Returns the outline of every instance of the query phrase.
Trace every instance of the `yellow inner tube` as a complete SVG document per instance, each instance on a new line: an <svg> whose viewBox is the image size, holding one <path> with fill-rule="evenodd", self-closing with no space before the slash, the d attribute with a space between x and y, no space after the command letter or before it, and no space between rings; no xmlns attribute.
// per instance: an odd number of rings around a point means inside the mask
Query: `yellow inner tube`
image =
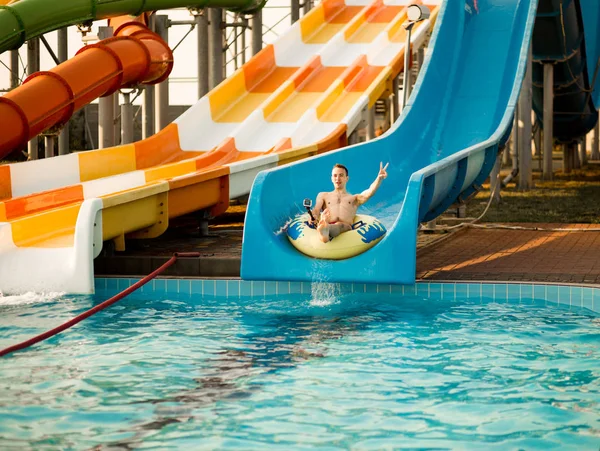
<svg viewBox="0 0 600 451"><path fill-rule="evenodd" d="M327 243L323 243L320 239L317 230L309 225L309 214L304 214L296 219L288 226L287 233L288 238L292 245L302 253L315 258L337 260L349 258L361 254L375 245L385 236L386 229L382 223L374 217L366 215L356 215L353 224L353 229L340 235Z"/></svg>

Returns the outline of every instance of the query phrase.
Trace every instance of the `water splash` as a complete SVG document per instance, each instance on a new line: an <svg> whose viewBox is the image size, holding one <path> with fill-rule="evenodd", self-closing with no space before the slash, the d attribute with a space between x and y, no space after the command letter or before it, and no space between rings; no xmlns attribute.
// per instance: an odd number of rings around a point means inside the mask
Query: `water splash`
<svg viewBox="0 0 600 451"><path fill-rule="evenodd" d="M306 217L306 221L310 217L303 206L296 202L295 202L287 214L281 214L274 224L284 224L274 231L274 235L277 236L286 233L288 228L291 223L300 217Z"/></svg>
<svg viewBox="0 0 600 451"><path fill-rule="evenodd" d="M0 290L0 306L12 306L23 305L48 302L62 297L66 294L63 292L53 292L45 293L27 292L22 294L16 295L4 295Z"/></svg>
<svg viewBox="0 0 600 451"><path fill-rule="evenodd" d="M313 282L311 285L311 295L310 306L324 307L340 303L340 285L335 283L321 282Z"/></svg>
<svg viewBox="0 0 600 451"><path fill-rule="evenodd" d="M339 284L328 282L331 272L332 260L312 259L312 265L311 277L312 281L311 286L311 300L309 304L312 306L327 306L339 303L339 299L341 291Z"/></svg>
<svg viewBox="0 0 600 451"><path fill-rule="evenodd" d="M277 236L286 233L289 226L294 220L296 218L288 218L280 228L274 232L274 235Z"/></svg>

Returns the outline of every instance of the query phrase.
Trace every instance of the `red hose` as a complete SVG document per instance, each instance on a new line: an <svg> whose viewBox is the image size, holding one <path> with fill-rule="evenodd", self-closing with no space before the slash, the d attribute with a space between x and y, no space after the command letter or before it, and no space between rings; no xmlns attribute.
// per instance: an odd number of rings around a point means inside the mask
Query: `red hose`
<svg viewBox="0 0 600 451"><path fill-rule="evenodd" d="M147 283L163 272L174 263L180 257L199 257L201 254L194 252L188 253L176 253L165 263L150 274L134 284L120 293L96 306L77 316L57 327L18 344L11 346L0 351L0 357L13 352L27 348L37 343L53 336L73 326L96 313L108 307L122 299Z"/></svg>

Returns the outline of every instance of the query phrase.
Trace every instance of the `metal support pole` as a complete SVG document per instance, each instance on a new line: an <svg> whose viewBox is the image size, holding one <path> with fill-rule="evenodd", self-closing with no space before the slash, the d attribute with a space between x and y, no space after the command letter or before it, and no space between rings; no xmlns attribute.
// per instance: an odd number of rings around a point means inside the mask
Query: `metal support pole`
<svg viewBox="0 0 600 451"><path fill-rule="evenodd" d="M360 142L360 139L358 133L358 129L357 127L348 137L348 145L352 145L356 144Z"/></svg>
<svg viewBox="0 0 600 451"><path fill-rule="evenodd" d="M38 38L31 38L27 43L27 74L32 75L40 70L40 44Z"/></svg>
<svg viewBox="0 0 600 451"><path fill-rule="evenodd" d="M144 91L142 103L142 138L145 139L153 135L154 133L154 85L148 85L144 87Z"/></svg>
<svg viewBox="0 0 600 451"><path fill-rule="evenodd" d="M226 31L227 19L225 10L221 10L221 62L221 81L227 78L227 63L226 65L227 57L226 51L229 47L228 37ZM234 27L233 31L234 43L235 44L237 40L235 36L236 31ZM236 46L234 45L234 55L235 55ZM237 70L237 63L234 63Z"/></svg>
<svg viewBox="0 0 600 451"><path fill-rule="evenodd" d="M544 71L543 92L544 96L543 103L543 180L552 180L553 176L553 165L552 161L553 141L553 118L554 114L553 109L554 94L553 89L554 64L544 64Z"/></svg>
<svg viewBox="0 0 600 451"><path fill-rule="evenodd" d="M291 0L291 23L293 24L300 19L300 0Z"/></svg>
<svg viewBox="0 0 600 451"><path fill-rule="evenodd" d="M56 136L54 135L48 135L44 137L45 151L45 158L51 158L55 156L54 152L56 140Z"/></svg>
<svg viewBox="0 0 600 451"><path fill-rule="evenodd" d="M420 71L424 62L425 53L425 49L422 47L420 47L417 51L417 73L420 73Z"/></svg>
<svg viewBox="0 0 600 451"><path fill-rule="evenodd" d="M538 160L539 170L542 170L542 128L537 119L533 121L533 128L532 126L533 134L533 154Z"/></svg>
<svg viewBox="0 0 600 451"><path fill-rule="evenodd" d="M392 122L392 102L390 97L383 99L385 104L385 111L384 120L383 131L387 131L391 126Z"/></svg>
<svg viewBox="0 0 600 451"><path fill-rule="evenodd" d="M499 185L501 185L501 181L499 177L502 155L498 154L496 158L496 161L492 169L490 176L490 190L493 195L492 202L499 203L501 200Z"/></svg>
<svg viewBox="0 0 600 451"><path fill-rule="evenodd" d="M571 155L573 163L573 168L576 169L580 169L581 167L581 162L579 156L579 143L576 141L572 143L571 142L570 147Z"/></svg>
<svg viewBox="0 0 600 451"><path fill-rule="evenodd" d="M312 8L312 0L304 0L303 9L303 14L306 15Z"/></svg>
<svg viewBox="0 0 600 451"><path fill-rule="evenodd" d="M512 133L511 136L508 140L506 144L506 146L502 154L502 166L509 166L511 163L511 154L512 148L514 144L512 137Z"/></svg>
<svg viewBox="0 0 600 451"><path fill-rule="evenodd" d="M239 49L240 45L239 40L237 33L237 28L234 28L233 33L234 37L233 38L234 56L233 60L234 66L234 70L236 70L240 67L239 60ZM228 44L226 41L227 37L225 34L224 39L224 48L228 48ZM226 53L225 55L225 61L227 60ZM237 18L235 22L234 20L234 24L237 23ZM225 75L225 79L227 77L226 73Z"/></svg>
<svg viewBox="0 0 600 451"><path fill-rule="evenodd" d="M117 92L112 95L113 101L113 134L115 142L115 145L119 145L121 136L121 114L119 92Z"/></svg>
<svg viewBox="0 0 600 451"><path fill-rule="evenodd" d="M251 26L252 30L252 55L257 54L262 48L262 11L258 11L253 15L252 20Z"/></svg>
<svg viewBox="0 0 600 451"><path fill-rule="evenodd" d="M518 114L518 105L515 110L512 122L513 123L510 140L511 144L509 151L510 153L510 159L512 164L511 173L508 178L508 181L511 181L518 173L519 168L518 163L519 139ZM507 183L506 178L504 183Z"/></svg>
<svg viewBox="0 0 600 451"><path fill-rule="evenodd" d="M39 38L31 38L27 43L27 74L31 75L39 71L40 65L40 53ZM35 160L39 158L38 151L38 137L34 137L29 141L28 146L28 159Z"/></svg>
<svg viewBox="0 0 600 451"><path fill-rule="evenodd" d="M246 48L247 44L246 40L246 36L248 28L248 21L246 18L242 18L242 22L243 30L241 34L241 42L242 52L241 50L242 65L246 63Z"/></svg>
<svg viewBox="0 0 600 451"><path fill-rule="evenodd" d="M98 117L98 141L99 139L98 147L101 149L114 146L114 123L113 110L114 106L113 95L99 98Z"/></svg>
<svg viewBox="0 0 600 451"><path fill-rule="evenodd" d="M412 71L410 67L410 62L409 65L409 69L403 72L406 80L406 90L403 90L403 105L406 105L412 91L413 81Z"/></svg>
<svg viewBox="0 0 600 451"><path fill-rule="evenodd" d="M112 95L99 98L98 115L98 148L102 149L114 146L115 141L114 130L114 97ZM99 27L98 36L100 40L107 39L113 35L113 31L112 27Z"/></svg>
<svg viewBox="0 0 600 451"><path fill-rule="evenodd" d="M208 10L204 9L201 14L196 15L198 46L198 97L201 98L209 92L209 43Z"/></svg>
<svg viewBox="0 0 600 451"><path fill-rule="evenodd" d="M404 66L403 89L403 97L402 108L403 110L407 103L410 84L410 72L409 68L410 64L410 57L411 49L410 45L411 41L411 35L414 24L413 21L406 26L407 36L405 44L404 55Z"/></svg>
<svg viewBox="0 0 600 451"><path fill-rule="evenodd" d="M590 159L593 160L600 160L600 121L599 119L594 128L592 146Z"/></svg>
<svg viewBox="0 0 600 451"><path fill-rule="evenodd" d="M563 143L562 147L563 153L563 157L562 161L563 165L563 174L567 174L571 173L572 169L572 158L571 160L569 145Z"/></svg>
<svg viewBox="0 0 600 451"><path fill-rule="evenodd" d="M437 223L436 218L425 223L425 228L429 230L435 230L437 225Z"/></svg>
<svg viewBox="0 0 600 451"><path fill-rule="evenodd" d="M222 10L218 8L209 8L209 55L210 61L209 84L209 89L214 89L223 79L223 40L221 22L222 24Z"/></svg>
<svg viewBox="0 0 600 451"><path fill-rule="evenodd" d="M134 125L133 116L133 106L131 102L131 93L127 92L122 93L123 97L123 103L121 106L121 144L129 144L133 142Z"/></svg>
<svg viewBox="0 0 600 451"><path fill-rule="evenodd" d="M146 139L154 134L155 117L154 112L155 89L153 85L145 85L142 100L142 139ZM149 28L155 31L155 17L153 14L150 18Z"/></svg>
<svg viewBox="0 0 600 451"><path fill-rule="evenodd" d="M207 210L201 210L196 213L197 221L198 219L199 235L201 237L206 237L210 236L209 229L209 224L210 212Z"/></svg>
<svg viewBox="0 0 600 451"><path fill-rule="evenodd" d="M154 95L155 99L155 133L166 127L169 123L169 81L168 79L155 86ZM168 45L168 28L169 24L167 15L159 15L155 17L156 32Z"/></svg>
<svg viewBox="0 0 600 451"><path fill-rule="evenodd" d="M18 87L20 83L20 79L19 56L18 50L10 50L10 67L11 71L10 76L10 85L11 89Z"/></svg>
<svg viewBox="0 0 600 451"><path fill-rule="evenodd" d="M579 158L581 165L581 166L585 166L587 163L587 150L586 141L585 137L580 140L578 147L579 153Z"/></svg>
<svg viewBox="0 0 600 451"><path fill-rule="evenodd" d="M67 28L63 28L58 30L58 58L61 63L67 61L68 57L68 39ZM58 138L58 155L64 155L69 154L70 150L70 146L69 121L64 126Z"/></svg>
<svg viewBox="0 0 600 451"><path fill-rule="evenodd" d="M375 130L375 107L373 106L373 107L368 109L367 112L367 141L369 141L375 138L376 137Z"/></svg>
<svg viewBox="0 0 600 451"><path fill-rule="evenodd" d="M392 86L392 92L393 90L391 102L392 113L391 118L392 116L392 124L398 119L400 115L399 96L399 76L397 76L393 79Z"/></svg>
<svg viewBox="0 0 600 451"><path fill-rule="evenodd" d="M141 111L142 118L141 119L141 125L142 139L146 139L154 134L154 86L145 86L142 98Z"/></svg>
<svg viewBox="0 0 600 451"><path fill-rule="evenodd" d="M532 87L531 48L530 46L525 77L522 86L518 104L519 124L519 136L520 140L519 147L519 173L518 188L522 190L529 190L533 186L531 165L532 161L532 142L531 137L532 123L531 119L532 115Z"/></svg>
<svg viewBox="0 0 600 451"><path fill-rule="evenodd" d="M83 108L82 113L83 111L84 129L84 141L86 151L89 148L93 149L99 147L95 145L92 134L91 129L89 125L88 117L89 113L87 108Z"/></svg>

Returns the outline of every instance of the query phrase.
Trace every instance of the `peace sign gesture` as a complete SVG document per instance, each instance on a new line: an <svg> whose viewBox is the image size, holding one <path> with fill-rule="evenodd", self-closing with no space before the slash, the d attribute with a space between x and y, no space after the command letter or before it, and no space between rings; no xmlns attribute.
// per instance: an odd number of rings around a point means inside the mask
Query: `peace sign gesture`
<svg viewBox="0 0 600 451"><path fill-rule="evenodd" d="M384 167L382 162L380 162L380 168L378 176L378 179L381 180L385 179L387 177L387 173L386 170L389 164L389 161Z"/></svg>

